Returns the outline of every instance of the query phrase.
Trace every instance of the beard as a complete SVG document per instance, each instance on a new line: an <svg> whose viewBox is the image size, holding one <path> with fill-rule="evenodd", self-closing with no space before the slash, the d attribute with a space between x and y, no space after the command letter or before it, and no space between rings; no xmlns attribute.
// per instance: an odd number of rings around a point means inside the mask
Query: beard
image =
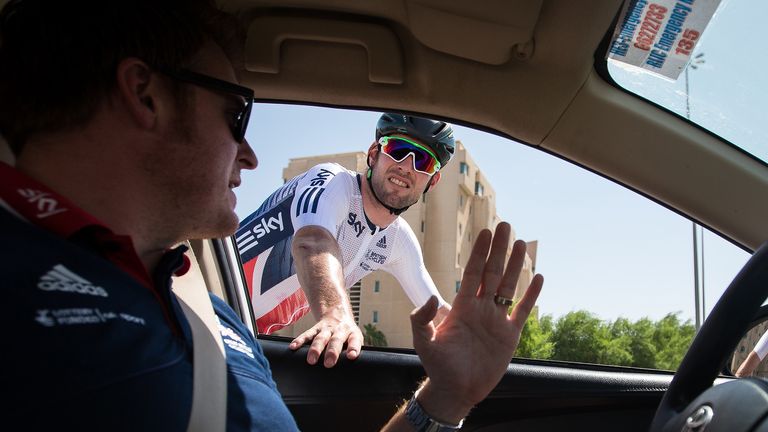
<svg viewBox="0 0 768 432"><path fill-rule="evenodd" d="M191 110L179 110L169 133L160 139L156 146L162 151L154 151L146 156L143 161L143 169L153 185L155 201L152 214L157 218L151 224L158 227L174 241L196 239L225 237L234 233L239 225L238 217L231 207L228 188L222 183L221 169L208 171L205 167L207 158L200 156L201 152L211 147L192 121Z"/></svg>
<svg viewBox="0 0 768 432"><path fill-rule="evenodd" d="M395 209L399 209L411 206L419 201L422 191L418 191L413 188L406 190L410 193L406 195L400 195L392 191L388 191L387 187L389 182L387 178L388 174L385 172L378 176L374 172L371 179L371 187L378 198L387 205ZM398 187L393 185L389 187Z"/></svg>

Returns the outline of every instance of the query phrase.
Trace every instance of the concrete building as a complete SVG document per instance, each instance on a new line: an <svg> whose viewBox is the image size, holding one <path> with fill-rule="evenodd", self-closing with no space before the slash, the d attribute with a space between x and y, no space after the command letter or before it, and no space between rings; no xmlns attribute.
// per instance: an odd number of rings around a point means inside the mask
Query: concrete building
<svg viewBox="0 0 768 432"><path fill-rule="evenodd" d="M454 158L441 172L442 177L438 185L430 190L422 199L401 215L409 224L420 242L426 266L441 294L447 302L452 302L458 290L463 272L477 234L484 228L493 228L501 221L496 212L495 191L459 140ZM412 340L409 316L414 307L394 277L382 271L377 271L367 276L350 290L350 297L358 323L365 335L364 325L372 324L386 336L388 347L412 347ZM285 182L317 164L325 162L336 162L348 169L363 173L367 169L365 152L356 152L291 159L283 172ZM518 285L515 297L520 298L535 273L535 261L537 246L535 241L528 244L529 251ZM281 330L275 334L293 337L310 328L315 323L313 315L309 314L292 327Z"/></svg>

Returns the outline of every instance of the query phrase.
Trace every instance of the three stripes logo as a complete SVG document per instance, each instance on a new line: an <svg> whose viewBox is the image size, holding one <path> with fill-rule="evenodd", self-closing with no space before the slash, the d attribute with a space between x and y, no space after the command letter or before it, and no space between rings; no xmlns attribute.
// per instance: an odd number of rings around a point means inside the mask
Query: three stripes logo
<svg viewBox="0 0 768 432"><path fill-rule="evenodd" d="M104 288L95 285L60 264L55 266L39 279L38 288L45 291L56 291L69 292L104 297L108 297L108 294Z"/></svg>
<svg viewBox="0 0 768 432"><path fill-rule="evenodd" d="M335 173L326 169L320 169L314 178L309 181L309 187L302 192L297 202L295 217L308 212L316 213L320 198L325 190L326 182L331 178L335 176Z"/></svg>
<svg viewBox="0 0 768 432"><path fill-rule="evenodd" d="M325 187L311 187L303 191L298 200L296 208L296 216L309 212L316 213L320 197L325 190Z"/></svg>
<svg viewBox="0 0 768 432"><path fill-rule="evenodd" d="M385 249L387 248L386 236L383 236L376 244L376 246L380 248Z"/></svg>

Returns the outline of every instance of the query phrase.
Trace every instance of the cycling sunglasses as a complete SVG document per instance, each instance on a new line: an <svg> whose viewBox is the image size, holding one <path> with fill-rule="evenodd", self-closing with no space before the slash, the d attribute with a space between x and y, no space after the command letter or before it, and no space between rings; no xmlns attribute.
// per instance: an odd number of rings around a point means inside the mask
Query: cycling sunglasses
<svg viewBox="0 0 768 432"><path fill-rule="evenodd" d="M198 86L215 92L222 93L232 94L243 97L244 101L242 108L234 114L230 123L230 128L234 139L239 143L243 143L254 101L254 93L252 89L206 75L184 69L176 70L172 70L160 69L160 72L178 81Z"/></svg>
<svg viewBox="0 0 768 432"><path fill-rule="evenodd" d="M440 171L441 165L437 157L432 150L422 145L408 139L400 137L388 136L383 136L379 140L381 152L388 156L396 162L401 162L410 155L413 155L413 162L414 170L423 174L432 175Z"/></svg>

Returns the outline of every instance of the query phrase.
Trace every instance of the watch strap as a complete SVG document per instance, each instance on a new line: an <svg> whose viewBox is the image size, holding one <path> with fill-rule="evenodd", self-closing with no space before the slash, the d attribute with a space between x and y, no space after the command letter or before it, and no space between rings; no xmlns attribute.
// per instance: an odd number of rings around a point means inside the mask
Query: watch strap
<svg viewBox="0 0 768 432"><path fill-rule="evenodd" d="M420 432L443 432L458 431L463 425L464 419L461 420L458 425L447 424L434 419L426 412L420 404L417 399L420 389L415 392L413 396L408 402L406 406L405 413L406 418L410 424L414 427L415 431Z"/></svg>

